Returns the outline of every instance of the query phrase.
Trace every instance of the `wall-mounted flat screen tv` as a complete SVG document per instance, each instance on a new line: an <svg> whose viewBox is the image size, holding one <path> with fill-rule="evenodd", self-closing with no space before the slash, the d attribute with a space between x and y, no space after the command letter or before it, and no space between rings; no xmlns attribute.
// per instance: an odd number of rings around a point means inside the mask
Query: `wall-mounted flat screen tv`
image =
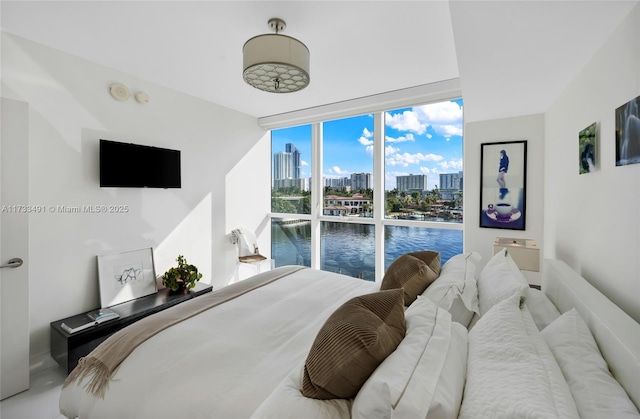
<svg viewBox="0 0 640 419"><path fill-rule="evenodd" d="M181 188L181 158L180 151L162 148L119 142L101 139L100 144L100 187L123 187L172 188Z"/></svg>

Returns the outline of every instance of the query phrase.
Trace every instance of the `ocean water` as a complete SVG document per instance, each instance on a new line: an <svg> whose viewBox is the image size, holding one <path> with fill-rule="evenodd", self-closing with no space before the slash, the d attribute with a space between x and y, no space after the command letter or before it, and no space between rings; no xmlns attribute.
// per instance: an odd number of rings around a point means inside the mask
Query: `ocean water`
<svg viewBox="0 0 640 419"><path fill-rule="evenodd" d="M373 281L375 277L374 267L375 249L375 229L373 225L353 224L334 222L321 222L321 269ZM417 227L385 226L385 270L397 257L409 252L424 250L433 250L441 253L441 263L443 264L451 257L462 252L463 231L459 230L451 230ZM272 257L275 261L275 267L294 264L310 266L310 253L311 241L310 222L302 222L284 225L272 221Z"/></svg>

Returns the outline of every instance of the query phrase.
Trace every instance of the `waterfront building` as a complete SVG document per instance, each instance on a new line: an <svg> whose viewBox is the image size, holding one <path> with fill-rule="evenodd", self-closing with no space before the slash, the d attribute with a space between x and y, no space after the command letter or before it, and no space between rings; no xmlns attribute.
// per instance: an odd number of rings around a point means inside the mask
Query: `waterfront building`
<svg viewBox="0 0 640 419"><path fill-rule="evenodd" d="M333 195L328 195L324 197L325 203L323 211L323 215L341 216L350 215L358 215L364 213L366 207L370 207L372 201L360 194L355 194L349 197L345 197Z"/></svg>
<svg viewBox="0 0 640 419"><path fill-rule="evenodd" d="M462 190L462 186L463 180L462 171L456 173L450 173L440 174L440 187L439 191L442 199L452 201L456 199L459 195Z"/></svg>
<svg viewBox="0 0 640 419"><path fill-rule="evenodd" d="M273 188L276 190L283 188L294 186L300 188L300 190L306 190L306 180L300 177L301 171L301 154L294 144L290 143L286 143L285 150L274 154L273 159Z"/></svg>
<svg viewBox="0 0 640 419"><path fill-rule="evenodd" d="M294 187L300 189L301 191L306 190L306 184L305 179L301 178L292 178L288 179L278 179L274 180L274 184L273 188L276 190L290 187Z"/></svg>
<svg viewBox="0 0 640 419"><path fill-rule="evenodd" d="M297 179L301 177L301 154L294 144L288 142L285 146L285 152L290 153L291 169L291 177Z"/></svg>
<svg viewBox="0 0 640 419"><path fill-rule="evenodd" d="M427 185L427 175L423 174L416 175L412 174L404 176L396 176L396 187L399 192L405 191L406 192L418 191L422 192L426 191Z"/></svg>
<svg viewBox="0 0 640 419"><path fill-rule="evenodd" d="M292 173L291 157L291 153L282 151L274 154L273 173L273 177L274 181L284 179L293 178Z"/></svg>
<svg viewBox="0 0 640 419"><path fill-rule="evenodd" d="M350 180L351 186L351 190L356 191L362 189L373 189L373 179L371 173L353 173Z"/></svg>
<svg viewBox="0 0 640 419"><path fill-rule="evenodd" d="M347 177L343 177L339 178L325 178L324 183L324 185L330 187L334 189L342 189L351 190L351 179Z"/></svg>
<svg viewBox="0 0 640 419"><path fill-rule="evenodd" d="M457 173L444 173L439 175L440 179L440 189L445 189L462 190L462 171Z"/></svg>

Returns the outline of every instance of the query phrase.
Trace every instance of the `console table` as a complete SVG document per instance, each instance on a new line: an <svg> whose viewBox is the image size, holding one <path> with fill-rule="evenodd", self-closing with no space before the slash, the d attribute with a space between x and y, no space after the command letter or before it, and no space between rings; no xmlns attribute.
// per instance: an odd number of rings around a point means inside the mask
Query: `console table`
<svg viewBox="0 0 640 419"><path fill-rule="evenodd" d="M162 289L153 294L113 306L108 308L117 313L120 317L71 334L60 327L64 321L68 323L86 318L89 312L56 321L50 323L51 333L51 355L54 359L68 374L74 369L80 358L86 356L101 343L114 333L123 328L143 318L193 298L212 291L212 285L199 283L186 294L171 294L168 289Z"/></svg>

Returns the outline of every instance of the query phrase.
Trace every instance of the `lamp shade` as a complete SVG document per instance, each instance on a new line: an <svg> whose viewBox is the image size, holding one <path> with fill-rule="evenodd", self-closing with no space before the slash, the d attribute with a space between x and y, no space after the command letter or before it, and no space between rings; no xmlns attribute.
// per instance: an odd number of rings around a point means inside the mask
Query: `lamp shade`
<svg viewBox="0 0 640 419"><path fill-rule="evenodd" d="M276 33L260 35L250 39L243 45L243 78L247 83L256 88L264 91L276 93L289 93L303 89L310 83L309 68L310 54L308 48L301 42L294 38Z"/></svg>

